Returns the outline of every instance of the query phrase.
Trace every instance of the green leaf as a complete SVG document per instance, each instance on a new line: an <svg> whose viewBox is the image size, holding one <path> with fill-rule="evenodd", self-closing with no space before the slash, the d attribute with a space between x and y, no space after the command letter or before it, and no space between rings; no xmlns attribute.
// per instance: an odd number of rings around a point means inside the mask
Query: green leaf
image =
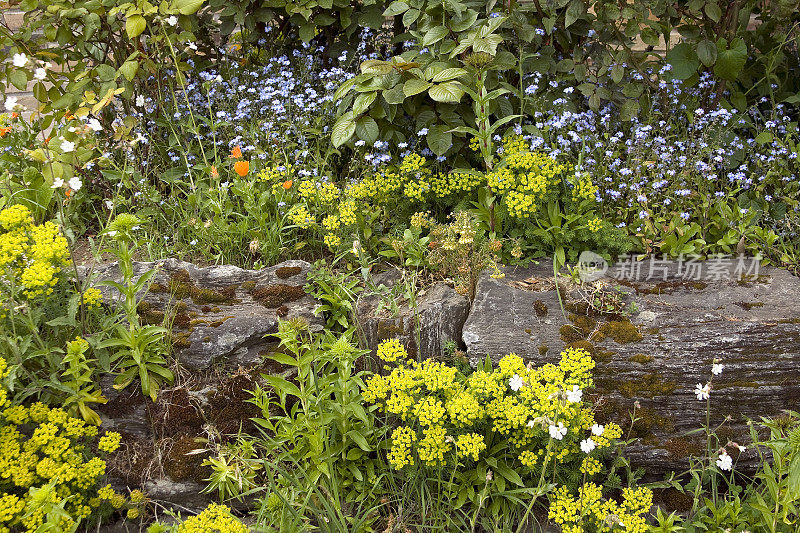
<svg viewBox="0 0 800 533"><path fill-rule="evenodd" d="M138 36L143 33L146 28L146 21L144 17L138 14L127 17L125 27L128 37L132 39Z"/></svg>
<svg viewBox="0 0 800 533"><path fill-rule="evenodd" d="M691 45L687 43L680 43L674 47L668 52L666 57L667 61L672 67L671 72L674 78L681 80L685 80L695 74L700 65L697 55Z"/></svg>
<svg viewBox="0 0 800 533"><path fill-rule="evenodd" d="M623 65L617 62L611 70L611 75L612 81L616 84L620 83L624 75L625 70Z"/></svg>
<svg viewBox="0 0 800 533"><path fill-rule="evenodd" d="M431 81L435 83L438 83L452 80L467 74L467 70L460 68L447 68L434 75Z"/></svg>
<svg viewBox="0 0 800 533"><path fill-rule="evenodd" d="M717 47L712 41L706 39L697 44L697 55L700 60L706 67L710 67L716 62L718 54Z"/></svg>
<svg viewBox="0 0 800 533"><path fill-rule="evenodd" d="M707 16L715 23L719 22L722 16L722 11L718 4L710 2L706 4L704 10Z"/></svg>
<svg viewBox="0 0 800 533"><path fill-rule="evenodd" d="M452 134L446 126L442 125L437 125L430 128L426 137L428 146L437 156L442 156L449 150L452 145Z"/></svg>
<svg viewBox="0 0 800 533"><path fill-rule="evenodd" d="M582 0L572 0L569 4L565 13L565 28L569 28L572 24L583 16L586 12L586 8Z"/></svg>
<svg viewBox="0 0 800 533"><path fill-rule="evenodd" d="M294 384L279 376L273 375L265 375L262 376L274 389L284 395L290 395L300 397L301 393L300 389Z"/></svg>
<svg viewBox="0 0 800 533"><path fill-rule="evenodd" d="M518 486L525 486L521 478L518 473L508 466L503 462L498 462L495 467L496 471L504 478Z"/></svg>
<svg viewBox="0 0 800 533"><path fill-rule="evenodd" d="M406 81L403 86L403 91L406 97L409 97L423 92L429 88L432 84L426 81L417 78L413 78Z"/></svg>
<svg viewBox="0 0 800 533"><path fill-rule="evenodd" d="M393 16L401 14L407 11L410 6L405 2L401 0L396 0L391 3L383 13L384 17Z"/></svg>
<svg viewBox="0 0 800 533"><path fill-rule="evenodd" d="M367 74L379 74L381 75L390 73L393 69L392 63L385 61L377 60L371 59L373 60L367 60L361 63L360 68L361 72Z"/></svg>
<svg viewBox="0 0 800 533"><path fill-rule="evenodd" d="M714 66L714 71L715 75L729 81L735 81L741 72L745 64L747 57L747 46L741 38L737 38L732 41L729 49L720 49L720 45L724 46L724 39L720 39L717 44L718 52L717 60Z"/></svg>
<svg viewBox="0 0 800 533"><path fill-rule="evenodd" d="M138 61L134 60L128 60L120 67L118 72L124 76L128 81L132 81L135 77L139 67Z"/></svg>
<svg viewBox="0 0 800 533"><path fill-rule="evenodd" d="M437 26L425 32L422 42L423 46L429 46L443 39L447 35L448 31L447 27L441 26Z"/></svg>
<svg viewBox="0 0 800 533"><path fill-rule="evenodd" d="M8 77L9 81L13 86L22 91L26 90L28 81L27 76L26 70L22 69L15 69L17 68L9 70Z"/></svg>
<svg viewBox="0 0 800 533"><path fill-rule="evenodd" d="M372 449L363 435L354 430L350 430L346 435L354 442L364 451L371 451Z"/></svg>
<svg viewBox="0 0 800 533"><path fill-rule="evenodd" d="M338 118L333 127L331 139L333 146L336 148L348 142L355 132L356 126L352 111L350 111Z"/></svg>
<svg viewBox="0 0 800 533"><path fill-rule="evenodd" d="M357 76L344 82L337 90L334 95L334 101L338 101L342 99L353 87L358 81L360 81Z"/></svg>
<svg viewBox="0 0 800 533"><path fill-rule="evenodd" d="M385 101L389 104L395 105L400 104L405 100L405 95L402 84L399 84L394 87L390 89L382 91L382 95Z"/></svg>
<svg viewBox="0 0 800 533"><path fill-rule="evenodd" d="M359 94L354 101L352 111L354 116L358 116L362 114L365 110L369 108L375 100L377 95L377 90L372 92L364 93Z"/></svg>
<svg viewBox="0 0 800 533"><path fill-rule="evenodd" d="M316 34L316 29L315 24L309 23L299 25L298 33L302 41L306 43L310 42Z"/></svg>
<svg viewBox="0 0 800 533"><path fill-rule="evenodd" d="M419 17L421 13L419 9L411 8L403 14L403 19L402 19L404 27L410 27Z"/></svg>
<svg viewBox="0 0 800 533"><path fill-rule="evenodd" d="M773 142L774 136L771 132L767 131L763 131L755 137L755 142L760 145L767 144Z"/></svg>
<svg viewBox="0 0 800 533"><path fill-rule="evenodd" d="M180 14L185 15L190 15L196 13L204 3L204 0L175 0L173 6L173 10L177 10Z"/></svg>
<svg viewBox="0 0 800 533"><path fill-rule="evenodd" d="M362 116L356 120L355 125L356 127L355 132L358 137L370 145L378 140L379 130L377 123L372 117L366 116Z"/></svg>
<svg viewBox="0 0 800 533"><path fill-rule="evenodd" d="M459 102L464 94L464 91L459 83L454 81L450 81L430 87L428 93L433 100L445 103L455 103Z"/></svg>

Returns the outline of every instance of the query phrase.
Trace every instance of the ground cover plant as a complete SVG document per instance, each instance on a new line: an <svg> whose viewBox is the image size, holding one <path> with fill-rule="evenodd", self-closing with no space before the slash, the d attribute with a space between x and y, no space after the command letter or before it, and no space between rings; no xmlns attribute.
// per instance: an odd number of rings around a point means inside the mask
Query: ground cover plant
<svg viewBox="0 0 800 533"><path fill-rule="evenodd" d="M657 482L628 461L625 447L637 444L635 403L629 427L602 418L603 399L593 391L593 370L602 355L589 346L569 346L552 363L534 364L515 354L470 365L454 338L441 354L419 353L392 337L369 351L357 314L363 298L377 298L380 319L412 309L434 282L444 282L471 301L482 273L501 280L506 269L553 257L553 283L567 321L560 283L582 252L590 251L611 262L627 256L679 258L742 254L796 272L800 266L798 136L800 13L792 2L760 0L616 3L604 1L502 2L405 0L228 2L195 0L149 2L23 0L21 28L1 27L4 112L0 117L0 440L0 526L5 531L74 531L121 520L150 531L537 531L549 525L563 532L797 531L800 479L800 430L796 411L749 422L749 442L731 442L724 426L711 427L712 383L725 369L717 359L694 393L709 414L695 432L705 443L688 457L687 470ZM135 465L136 447L113 430L102 406L140 397L149 419L166 394L196 379L175 354L193 343L172 328L222 327L227 315L209 325L171 300L165 313L146 312L157 267L140 270L135 261L167 258L259 269L293 258L314 262L303 292L314 297L319 325L295 318L280 320L259 366L226 377L248 376L245 404L250 425L219 435L208 420L182 456L195 460L207 508L174 509L106 473L106 461L120 446ZM203 313L218 313L258 289L232 286L230 302L200 306ZM185 416L194 419L212 399L195 390ZM690 499L688 508L669 508L657 497L667 490ZM116 262L117 279L99 279L95 262ZM755 469L737 471L736 462L749 449L758 455ZM398 272L392 287L379 280L389 271Z"/></svg>

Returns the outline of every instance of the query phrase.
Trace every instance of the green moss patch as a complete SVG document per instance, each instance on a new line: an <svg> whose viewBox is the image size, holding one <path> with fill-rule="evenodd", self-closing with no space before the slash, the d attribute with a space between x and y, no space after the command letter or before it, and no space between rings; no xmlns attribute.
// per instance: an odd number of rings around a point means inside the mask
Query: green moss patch
<svg viewBox="0 0 800 533"><path fill-rule="evenodd" d="M592 340L598 342L603 341L607 336L619 344L624 344L638 342L644 339L637 327L628 320L614 320L606 322L602 325L597 333L593 336Z"/></svg>
<svg viewBox="0 0 800 533"><path fill-rule="evenodd" d="M296 266L292 267L285 266L287 267L280 267L275 270L275 275L280 279L286 279L294 276L300 273L302 269Z"/></svg>
<svg viewBox="0 0 800 533"><path fill-rule="evenodd" d="M256 301L268 308L278 308L286 303L295 301L305 296L306 293L302 287L282 284L275 284L253 290L251 294Z"/></svg>
<svg viewBox="0 0 800 533"><path fill-rule="evenodd" d="M655 359L651 356L642 354L636 354L636 355L629 357L627 361L635 362L643 365L650 363Z"/></svg>

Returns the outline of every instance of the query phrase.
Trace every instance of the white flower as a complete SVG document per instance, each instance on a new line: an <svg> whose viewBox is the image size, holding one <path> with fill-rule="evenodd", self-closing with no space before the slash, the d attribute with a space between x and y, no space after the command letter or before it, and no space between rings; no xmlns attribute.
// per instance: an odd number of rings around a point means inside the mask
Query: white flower
<svg viewBox="0 0 800 533"><path fill-rule="evenodd" d="M136 106L139 107L144 107L145 105L145 100L144 96L140 94L140 95L137 96L136 101Z"/></svg>
<svg viewBox="0 0 800 533"><path fill-rule="evenodd" d="M576 385L574 385L571 391L566 391L567 400L571 403L577 403L581 401L582 397L582 390Z"/></svg>
<svg viewBox="0 0 800 533"><path fill-rule="evenodd" d="M557 426L551 424L548 429L550 437L557 440L562 440L567 433L567 429L562 422L558 422Z"/></svg>
<svg viewBox="0 0 800 533"><path fill-rule="evenodd" d="M73 190L76 191L80 190L80 189L82 185L82 181L77 177L72 177L68 182L69 187Z"/></svg>
<svg viewBox="0 0 800 533"><path fill-rule="evenodd" d="M524 381L518 374L514 374L509 381L509 387L515 392L519 390L524 385Z"/></svg>
<svg viewBox="0 0 800 533"><path fill-rule="evenodd" d="M697 399L701 401L709 399L710 395L710 385L708 383L704 386L699 383L696 386L694 393L697 397Z"/></svg>
<svg viewBox="0 0 800 533"><path fill-rule="evenodd" d="M56 178L51 186L51 188L57 189L55 188L61 188L64 184L64 182L62 178Z"/></svg>
<svg viewBox="0 0 800 533"><path fill-rule="evenodd" d="M26 54L22 53L18 53L13 55L12 62L15 67L24 67L27 65L28 61Z"/></svg>
<svg viewBox="0 0 800 533"><path fill-rule="evenodd" d="M174 15L167 17L166 22L171 26L176 26L178 22L178 19Z"/></svg>
<svg viewBox="0 0 800 533"><path fill-rule="evenodd" d="M597 436L601 436L604 432L604 425L595 424L591 427L591 431L593 435Z"/></svg>
<svg viewBox="0 0 800 533"><path fill-rule="evenodd" d="M588 454L596 448L596 443L590 438L589 438L582 441L581 440L580 446L581 450L585 453Z"/></svg>
<svg viewBox="0 0 800 533"><path fill-rule="evenodd" d="M102 131L103 128L98 119L94 118L91 118L87 123L87 125L92 131L97 132Z"/></svg>
<svg viewBox="0 0 800 533"><path fill-rule="evenodd" d="M6 111L12 111L18 106L17 97L13 96L10 96L6 98L5 103L5 107Z"/></svg>
<svg viewBox="0 0 800 533"><path fill-rule="evenodd" d="M198 50L196 43L192 42L188 42L188 47L193 50L196 51Z"/></svg>
<svg viewBox="0 0 800 533"><path fill-rule="evenodd" d="M71 152L75 149L75 145L74 143L64 139L60 146L62 152L67 153Z"/></svg>
<svg viewBox="0 0 800 533"><path fill-rule="evenodd" d="M726 451L723 451L719 456L716 462L716 464L721 470L730 471L732 467L732 458L728 455Z"/></svg>
<svg viewBox="0 0 800 533"><path fill-rule="evenodd" d="M113 208L113 201L109 199L106 199L105 201L105 205L108 210L112 210Z"/></svg>
<svg viewBox="0 0 800 533"><path fill-rule="evenodd" d="M41 67L35 69L34 74L34 78L41 81L45 79L47 75L46 70L45 68Z"/></svg>
<svg viewBox="0 0 800 533"><path fill-rule="evenodd" d="M724 368L723 364L716 363L712 365L712 374L716 376L721 374Z"/></svg>

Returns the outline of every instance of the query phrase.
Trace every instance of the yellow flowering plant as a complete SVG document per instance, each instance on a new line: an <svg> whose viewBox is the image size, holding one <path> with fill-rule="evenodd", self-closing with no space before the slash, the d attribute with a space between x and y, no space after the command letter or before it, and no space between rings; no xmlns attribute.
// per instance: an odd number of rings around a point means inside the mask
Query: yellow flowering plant
<svg viewBox="0 0 800 533"><path fill-rule="evenodd" d="M233 515L230 508L224 505L212 503L197 515L181 520L180 515L169 513L177 522L170 525L160 522L156 522L150 525L147 530L148 533L245 533L249 531L247 527L240 519Z"/></svg>
<svg viewBox="0 0 800 533"><path fill-rule="evenodd" d="M98 427L70 415L61 408L50 408L39 402L27 406L11 403L7 386L12 379L11 371L5 359L0 358L0 378L4 382L0 391L0 531L74 531L78 525L110 513L115 507L109 503L114 499L126 500L109 487L101 488L100 483L105 474L106 463L100 456L112 453L120 446L120 434L108 433L100 438L96 449L93 444L98 433Z"/></svg>
<svg viewBox="0 0 800 533"><path fill-rule="evenodd" d="M417 471L444 471L451 479L453 509L459 509L469 500L473 509L485 506L492 516L517 516L529 513L537 497L551 490L555 483L564 483L574 488L580 478L590 478L601 471L600 455L611 450L622 434L621 428L612 422L602 426L596 423L592 409L583 400L584 391L592 386L593 359L585 350L569 348L562 352L560 362L534 367L515 354L504 356L495 367L489 359L468 375L443 362L430 359L412 361L400 342L395 339L382 342L377 349L377 357L387 364L385 373L372 375L366 382L363 394L365 401L376 404L394 426L388 460L392 468L413 477ZM514 499L526 495L531 507L521 510Z"/></svg>
<svg viewBox="0 0 800 533"><path fill-rule="evenodd" d="M92 423L100 422L90 409L78 408L93 396L96 402L100 395L92 384L94 371L108 356L97 345L110 319L104 309L102 293L98 288L89 286L91 279L78 280L71 262L68 242L59 226L51 220L37 225L28 206L17 204L0 210L0 346L4 354L13 354L16 377L12 393L18 401L33 395L46 402L62 402L71 414L79 414ZM90 349L97 357L98 365L88 366L87 354ZM85 335L85 340L74 341L78 331Z"/></svg>

